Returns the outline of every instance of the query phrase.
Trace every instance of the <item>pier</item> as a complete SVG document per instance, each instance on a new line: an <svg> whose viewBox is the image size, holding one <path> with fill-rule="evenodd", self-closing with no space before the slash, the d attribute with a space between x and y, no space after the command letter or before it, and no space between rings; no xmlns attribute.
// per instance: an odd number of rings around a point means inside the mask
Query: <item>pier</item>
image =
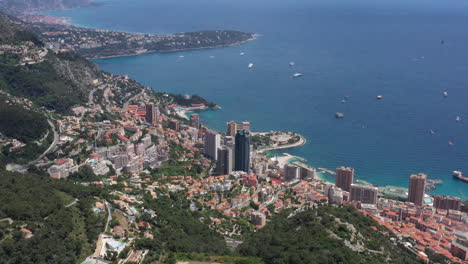
<svg viewBox="0 0 468 264"><path fill-rule="evenodd" d="M315 170L313 167L311 167L308 165L304 163L299 161L294 161L296 162L292 162L292 164L298 166L296 167L304 168L304 169L312 171Z"/></svg>
<svg viewBox="0 0 468 264"><path fill-rule="evenodd" d="M322 173L324 172L334 175L336 175L336 172L332 170L325 168L317 168L321 171L318 172Z"/></svg>

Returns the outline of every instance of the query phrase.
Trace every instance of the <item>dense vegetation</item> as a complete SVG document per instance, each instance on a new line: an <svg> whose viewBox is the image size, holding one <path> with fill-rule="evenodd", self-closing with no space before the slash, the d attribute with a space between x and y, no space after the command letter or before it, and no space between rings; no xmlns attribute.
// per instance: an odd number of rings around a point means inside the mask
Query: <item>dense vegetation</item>
<svg viewBox="0 0 468 264"><path fill-rule="evenodd" d="M286 211L274 217L271 222L258 232L254 234L241 245L239 249L240 253L247 256L255 256L263 258L266 263L273 264L303 264L328 263L421 263L415 256L391 242L388 236L382 235L380 231L385 231L379 226L374 221L349 207L319 206L318 208L299 213L291 217L287 215L292 211ZM348 240L353 245L363 244L365 250L361 252L355 251L345 245L344 240ZM359 234L353 240L350 228L347 223L352 224ZM379 230L375 230L370 227L373 226Z"/></svg>
<svg viewBox="0 0 468 264"><path fill-rule="evenodd" d="M19 164L25 164L39 157L50 145L53 141L53 133L49 133L47 137L44 139L40 145L35 143L30 143L25 146L12 150L10 150L11 145L8 144L0 148L0 169L6 165L10 163Z"/></svg>
<svg viewBox="0 0 468 264"><path fill-rule="evenodd" d="M21 106L8 104L3 98L0 98L0 133L8 137L16 139L26 143L41 139L42 136L46 133L49 126L46 119L42 114L29 110L28 110Z"/></svg>
<svg viewBox="0 0 468 264"><path fill-rule="evenodd" d="M80 95L80 91L73 90L73 85L60 77L50 62L43 62L45 63L19 67L0 67L0 89L5 90L14 95L29 98L39 105L61 112L68 110L71 106L84 100L84 95Z"/></svg>
<svg viewBox="0 0 468 264"><path fill-rule="evenodd" d="M94 213L91 208L94 201L93 197L99 193L98 189L76 185L66 181L56 181L36 175L24 175L0 171L0 218L9 217L14 221L11 225L6 221L0 222L0 263L22 263L26 264L33 263L76 263L92 252L97 236L103 227L105 215L99 215ZM32 231L33 236L27 240L19 230L22 226ZM72 204L75 198L79 199L76 204Z"/></svg>
<svg viewBox="0 0 468 264"><path fill-rule="evenodd" d="M232 255L228 256L213 256L208 254L192 253L175 253L177 254L172 254L173 258L177 259L179 261L195 261L206 262L213 263L211 262L226 264L265 264L260 258L250 257L245 257ZM166 261L166 263L170 263L170 261Z"/></svg>
<svg viewBox="0 0 468 264"><path fill-rule="evenodd" d="M1 18L6 17L6 15L0 13L0 44L4 45L7 44L17 44L24 41L30 41L37 45L41 45L42 43L36 35L30 32L21 30L18 26L5 22L6 21Z"/></svg>
<svg viewBox="0 0 468 264"><path fill-rule="evenodd" d="M36 158L47 149L53 139L52 133L47 134L49 130L49 126L44 115L33 110L25 108L25 105L17 104L13 104L6 96L0 95L0 133L7 137L16 139L26 144L27 145L16 149L9 149L13 146L10 143L0 147L0 167L2 167L8 163L25 163Z"/></svg>
<svg viewBox="0 0 468 264"><path fill-rule="evenodd" d="M148 196L145 200L145 207L154 210L158 217L154 219L144 219L154 224L156 232L153 240L147 239L138 240L135 245L139 248L146 248L151 249L151 253L147 260L150 262L152 253L155 259L159 258L158 254L163 254L171 252L194 253L205 253L215 255L219 255L228 254L229 252L222 236L213 230L209 229L198 212L191 212L189 209L189 202L185 199L184 194L171 194L170 197L165 196L155 199Z"/></svg>

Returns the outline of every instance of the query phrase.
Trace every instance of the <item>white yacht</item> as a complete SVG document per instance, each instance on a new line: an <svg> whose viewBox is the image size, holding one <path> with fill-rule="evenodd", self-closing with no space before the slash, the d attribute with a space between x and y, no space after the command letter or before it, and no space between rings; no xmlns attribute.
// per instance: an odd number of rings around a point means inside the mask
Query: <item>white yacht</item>
<svg viewBox="0 0 468 264"><path fill-rule="evenodd" d="M248 66L248 68L252 68L253 67L253 63L249 63Z"/></svg>
<svg viewBox="0 0 468 264"><path fill-rule="evenodd" d="M302 76L302 73L295 73L292 75L294 78Z"/></svg>

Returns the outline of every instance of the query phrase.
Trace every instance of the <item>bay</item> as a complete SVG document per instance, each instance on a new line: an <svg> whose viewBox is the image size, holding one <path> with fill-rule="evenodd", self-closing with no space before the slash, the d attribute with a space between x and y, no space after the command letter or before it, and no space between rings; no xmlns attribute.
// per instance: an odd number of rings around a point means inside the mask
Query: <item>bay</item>
<svg viewBox="0 0 468 264"><path fill-rule="evenodd" d="M433 179L441 179L445 182L432 192L460 196L468 192L468 184L452 179L452 170L468 170L468 126L464 119L468 120L468 55L466 51L468 44L468 4L460 0L447 1L344 1L340 0L318 1L241 0L237 1L217 0L108 0L95 7L49 12L50 15L71 17L74 24L95 28L158 34L215 29L229 29L262 34L258 40L242 45L224 48L155 54L95 61L102 69L120 75L125 74L159 91L201 95L220 104L223 109L202 113L204 124L224 132L226 122L232 120L250 120L254 131L291 130L306 136L308 145L284 151L306 158L310 165L332 169L342 165L355 167L357 178L379 185L408 186L409 174L423 172ZM337 120L334 116L337 111L345 114L344 120ZM303 73L303 77L291 78L295 72ZM454 121L457 115L463 118L461 122ZM287 64L291 61L296 62L292 68ZM383 95L383 100L377 100L376 95ZM253 63L255 67L248 69L248 63ZM442 92L447 91L449 96L444 98ZM437 132L431 136L430 129Z"/></svg>

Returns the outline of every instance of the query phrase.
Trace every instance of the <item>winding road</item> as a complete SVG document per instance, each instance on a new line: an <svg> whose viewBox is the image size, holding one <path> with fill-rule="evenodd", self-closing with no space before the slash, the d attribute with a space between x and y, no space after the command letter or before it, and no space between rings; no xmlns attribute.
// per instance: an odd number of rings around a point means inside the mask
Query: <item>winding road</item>
<svg viewBox="0 0 468 264"><path fill-rule="evenodd" d="M104 232L105 234L109 226L110 221L112 220L112 216L110 208L110 205L106 200L105 203L108 213L107 221L105 227L103 234Z"/></svg>
<svg viewBox="0 0 468 264"><path fill-rule="evenodd" d="M124 103L123 108L125 110L126 110L130 102L141 96L145 91L145 89L142 89L142 91L130 98Z"/></svg>
<svg viewBox="0 0 468 264"><path fill-rule="evenodd" d="M51 152L56 146L59 140L59 134L56 129L55 125L49 118L47 121L52 129L53 135L54 133L54 138L52 143L39 157L34 160L29 162L26 166L33 165L43 158L45 156Z"/></svg>

